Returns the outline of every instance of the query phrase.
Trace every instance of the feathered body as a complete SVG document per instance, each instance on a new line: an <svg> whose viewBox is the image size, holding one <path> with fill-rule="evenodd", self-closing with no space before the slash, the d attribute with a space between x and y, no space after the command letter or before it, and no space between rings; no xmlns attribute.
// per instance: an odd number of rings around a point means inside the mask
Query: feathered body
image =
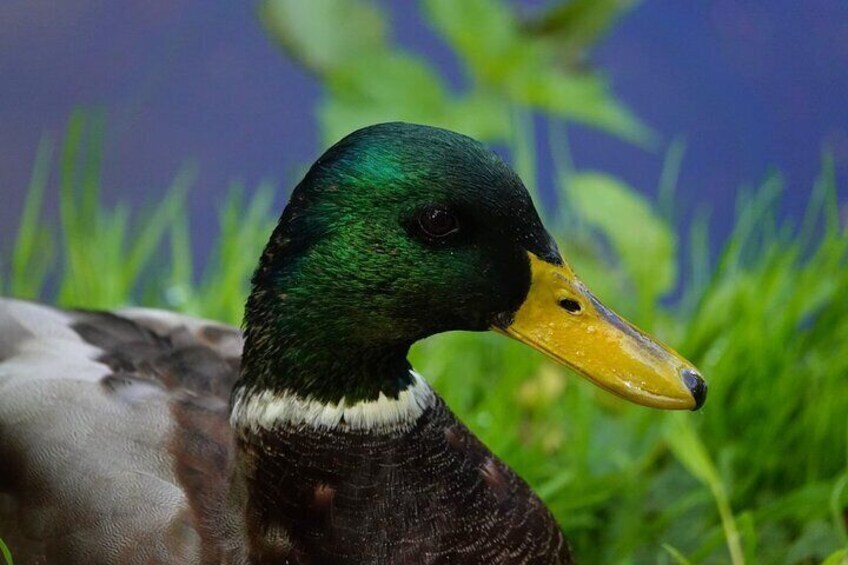
<svg viewBox="0 0 848 565"><path fill-rule="evenodd" d="M114 313L67 311L3 298L0 302L0 487L0 530L21 563L548 563L555 554L567 563L568 549L557 526L530 488L481 444L431 390L432 402L413 424L378 433L306 426L235 434L229 423L229 394L238 377L242 340L239 330L210 322L159 311L137 309Z"/></svg>

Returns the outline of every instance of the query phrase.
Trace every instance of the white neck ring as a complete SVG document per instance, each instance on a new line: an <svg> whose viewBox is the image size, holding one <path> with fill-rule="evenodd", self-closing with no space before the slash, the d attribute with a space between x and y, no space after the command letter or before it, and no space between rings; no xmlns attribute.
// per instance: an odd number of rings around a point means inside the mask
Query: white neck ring
<svg viewBox="0 0 848 565"><path fill-rule="evenodd" d="M278 392L269 390L256 391L242 388L235 393L230 417L231 425L238 433L268 431L282 428L301 427L329 430L350 430L388 432L402 430L412 426L428 408L433 406L436 396L429 384L418 374L413 371L411 384L399 393L398 398L390 398L381 392L376 400L349 402L343 397L338 403L326 403L307 396L303 397L291 391Z"/></svg>

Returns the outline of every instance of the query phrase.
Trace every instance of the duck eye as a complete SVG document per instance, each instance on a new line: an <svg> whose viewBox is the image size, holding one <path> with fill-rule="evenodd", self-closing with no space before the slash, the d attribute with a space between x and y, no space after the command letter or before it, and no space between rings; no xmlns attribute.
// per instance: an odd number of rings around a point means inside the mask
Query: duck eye
<svg viewBox="0 0 848 565"><path fill-rule="evenodd" d="M445 208L440 206L427 206L420 211L418 215L418 224L421 231L428 237L438 239L446 237L458 231L459 225L457 218L452 212Z"/></svg>

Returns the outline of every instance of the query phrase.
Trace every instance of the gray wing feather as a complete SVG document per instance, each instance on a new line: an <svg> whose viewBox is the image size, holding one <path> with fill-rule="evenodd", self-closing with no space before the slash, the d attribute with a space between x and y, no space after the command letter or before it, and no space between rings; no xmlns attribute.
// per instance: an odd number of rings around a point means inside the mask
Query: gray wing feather
<svg viewBox="0 0 848 565"><path fill-rule="evenodd" d="M163 380L157 361L177 374L183 365L165 362L186 349L211 350L225 358L240 357L241 337L237 330L205 321L154 310L132 309L119 315L71 312L11 299L0 300L0 532L19 562L157 563L198 562L202 544L184 487L180 483L170 445L177 429L172 400L187 392L178 374ZM230 381L237 371L222 372ZM213 388L228 391L229 382ZM99 337L84 339L86 332ZM135 330L140 338L127 337ZM120 358L118 365L107 361Z"/></svg>

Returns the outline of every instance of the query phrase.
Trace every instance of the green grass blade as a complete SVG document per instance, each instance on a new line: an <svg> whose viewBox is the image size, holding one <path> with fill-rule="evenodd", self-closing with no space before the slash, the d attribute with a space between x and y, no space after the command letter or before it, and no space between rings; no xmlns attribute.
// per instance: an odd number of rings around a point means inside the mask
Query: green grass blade
<svg viewBox="0 0 848 565"><path fill-rule="evenodd" d="M80 221L85 222L89 219L98 217L101 203L101 186L103 142L104 138L104 116L102 111L88 112L85 143L81 147L83 151L81 157L82 164L81 171L79 202L80 206L79 213Z"/></svg>
<svg viewBox="0 0 848 565"><path fill-rule="evenodd" d="M196 176L196 167L191 166L183 169L177 175L158 206L149 215L146 221L134 237L134 241L128 253L127 261L123 269L127 288L131 288L133 283L151 260L154 253L158 250L165 235L179 220L183 213L186 195Z"/></svg>
<svg viewBox="0 0 848 565"><path fill-rule="evenodd" d="M830 499L830 506L834 527L841 540L841 543L848 548L848 527L846 524L846 519L845 510L848 504L845 499L845 494L848 487L848 472L836 481Z"/></svg>
<svg viewBox="0 0 848 565"><path fill-rule="evenodd" d="M2 554L5 561L7 565L14 565L13 558L11 552L5 542L0 537L0 554Z"/></svg>
<svg viewBox="0 0 848 565"><path fill-rule="evenodd" d="M740 543L740 534L722 481L705 447L692 426L689 418L676 414L669 419L670 423L666 437L671 449L677 458L691 474L707 486L711 491L720 515L727 545L731 560L734 565L745 565L745 554Z"/></svg>
<svg viewBox="0 0 848 565"><path fill-rule="evenodd" d="M188 215L184 212L172 225L170 231L170 254L171 264L164 298L167 305L191 314L198 314L194 287L193 258L189 225Z"/></svg>
<svg viewBox="0 0 848 565"><path fill-rule="evenodd" d="M673 140L666 153L660 176L658 191L658 209L663 218L670 223L674 223L675 211L674 206L677 187L681 168L686 148L686 144L682 137L678 137Z"/></svg>
<svg viewBox="0 0 848 565"><path fill-rule="evenodd" d="M44 194L50 175L50 164L53 152L53 142L47 137L43 137L39 144L34 163L12 255L10 292L16 297L34 299L40 294L51 260L52 240L48 231L39 226L39 219L43 205Z"/></svg>
<svg viewBox="0 0 848 565"><path fill-rule="evenodd" d="M564 233L577 231L574 224L577 220L568 197L568 185L575 173L575 167L570 146L567 128L565 122L551 121L548 127L548 140L555 173L555 178L557 189L557 207L551 211L554 233Z"/></svg>
<svg viewBox="0 0 848 565"><path fill-rule="evenodd" d="M537 154L535 138L535 127L532 113L518 106L513 106L513 136L509 146L515 169L524 182L534 201L541 208L544 215L544 210L541 206L538 189L537 166Z"/></svg>
<svg viewBox="0 0 848 565"><path fill-rule="evenodd" d="M665 551L671 556L675 563L679 565L692 565L690 561L678 550L669 544L665 543L661 545Z"/></svg>

